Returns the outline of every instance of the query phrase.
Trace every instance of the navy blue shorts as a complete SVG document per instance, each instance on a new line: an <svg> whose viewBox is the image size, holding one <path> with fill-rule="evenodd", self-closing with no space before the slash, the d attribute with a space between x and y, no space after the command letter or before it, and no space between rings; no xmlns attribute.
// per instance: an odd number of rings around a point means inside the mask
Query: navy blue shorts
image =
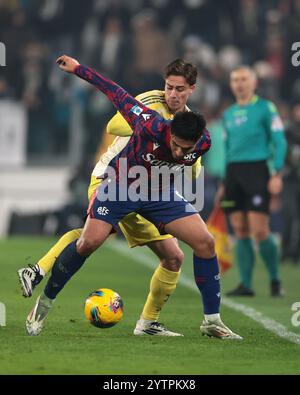
<svg viewBox="0 0 300 395"><path fill-rule="evenodd" d="M117 230L118 223L128 214L132 212L136 212L154 224L162 234L165 225L177 219L192 215L198 213L192 205L178 193L171 189L167 195L168 200L160 194L157 195L158 200L157 201L142 199L135 201L128 199L123 201L119 198L117 189L117 198L110 200L105 200L102 194L105 190L106 186L100 185L96 193L92 199L89 208L88 213L91 218L101 220L110 224Z"/></svg>

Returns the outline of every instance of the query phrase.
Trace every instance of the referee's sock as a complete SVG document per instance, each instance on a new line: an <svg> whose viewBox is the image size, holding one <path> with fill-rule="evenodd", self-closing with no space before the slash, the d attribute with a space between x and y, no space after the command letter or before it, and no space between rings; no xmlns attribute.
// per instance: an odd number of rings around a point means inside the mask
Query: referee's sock
<svg viewBox="0 0 300 395"><path fill-rule="evenodd" d="M255 259L255 254L251 238L247 238L243 239L238 239L236 245L236 258L240 274L242 284L249 289L253 288L252 287L252 278L253 270Z"/></svg>
<svg viewBox="0 0 300 395"><path fill-rule="evenodd" d="M193 261L194 265L194 275L197 286L201 293L204 308L204 312L205 316L215 314L219 314L221 296L220 289L220 277L218 261L216 256L212 258L201 258L195 255Z"/></svg>
<svg viewBox="0 0 300 395"><path fill-rule="evenodd" d="M278 248L271 234L270 236L266 239L259 242L259 251L268 271L270 278L271 281L278 281L279 279L279 253Z"/></svg>
<svg viewBox="0 0 300 395"><path fill-rule="evenodd" d="M47 297L51 299L55 299L58 293L62 290L65 285L69 280L80 268L84 264L86 257L79 255L76 249L76 244L77 240L75 240L66 247L61 253L58 257L52 269L51 275L47 283L45 288L44 293Z"/></svg>

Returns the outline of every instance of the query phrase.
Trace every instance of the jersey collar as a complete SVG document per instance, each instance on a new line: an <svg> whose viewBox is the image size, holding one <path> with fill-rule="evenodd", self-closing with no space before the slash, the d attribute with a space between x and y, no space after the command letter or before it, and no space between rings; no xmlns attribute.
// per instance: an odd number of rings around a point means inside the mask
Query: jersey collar
<svg viewBox="0 0 300 395"><path fill-rule="evenodd" d="M239 108L243 108L247 106L255 104L258 100L259 99L258 95L254 94L250 100L247 104L241 105L237 103L236 103Z"/></svg>
<svg viewBox="0 0 300 395"><path fill-rule="evenodd" d="M255 96L254 94L249 103L250 104L255 104L258 100L259 99L258 95L255 94Z"/></svg>

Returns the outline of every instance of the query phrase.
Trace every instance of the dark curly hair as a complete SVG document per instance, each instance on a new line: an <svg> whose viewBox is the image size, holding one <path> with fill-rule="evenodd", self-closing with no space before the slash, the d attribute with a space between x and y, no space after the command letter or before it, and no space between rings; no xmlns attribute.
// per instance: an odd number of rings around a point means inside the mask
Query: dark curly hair
<svg viewBox="0 0 300 395"><path fill-rule="evenodd" d="M171 124L171 133L176 136L184 140L196 142L202 135L204 130L206 126L206 120L202 114L195 112L188 111L184 112L177 112Z"/></svg>

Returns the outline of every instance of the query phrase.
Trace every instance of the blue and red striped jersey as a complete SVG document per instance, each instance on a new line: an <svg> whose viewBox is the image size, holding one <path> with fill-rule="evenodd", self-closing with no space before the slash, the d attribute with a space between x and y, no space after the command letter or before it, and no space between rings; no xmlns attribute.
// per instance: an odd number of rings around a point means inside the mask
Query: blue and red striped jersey
<svg viewBox="0 0 300 395"><path fill-rule="evenodd" d="M78 65L75 70L75 74L93 85L106 95L115 107L122 115L128 123L131 128L133 133L129 141L122 151L112 159L109 165L115 169L118 180L120 176L118 169L119 163L119 159L126 158L128 170L134 166L141 166L145 167L148 173L149 179L151 179L151 168L154 166L163 167L167 167L173 171L182 171L184 167L193 165L199 157L209 150L211 143L209 132L205 129L201 137L196 144L193 152L187 154L180 161L173 158L170 146L171 130L171 120L165 120L160 114L146 106L137 100L121 87L112 81L104 77L95 71L83 65Z"/></svg>

